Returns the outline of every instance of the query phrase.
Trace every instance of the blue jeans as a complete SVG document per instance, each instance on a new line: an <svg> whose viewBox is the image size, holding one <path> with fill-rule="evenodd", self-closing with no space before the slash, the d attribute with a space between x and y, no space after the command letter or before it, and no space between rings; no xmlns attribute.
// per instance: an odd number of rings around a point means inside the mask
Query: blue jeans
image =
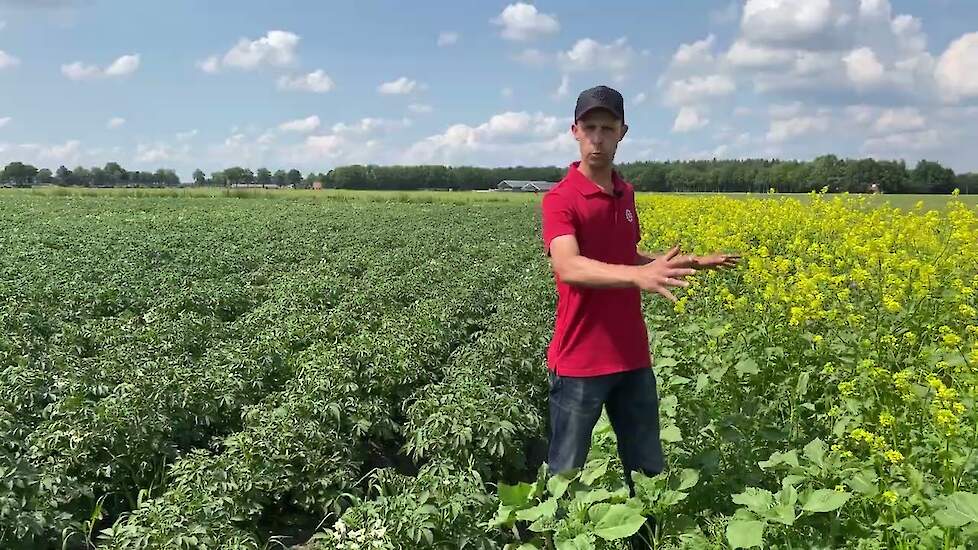
<svg viewBox="0 0 978 550"><path fill-rule="evenodd" d="M636 470L652 476L662 472L664 467L659 428L658 401L655 376L650 367L624 372L587 378L560 376L549 370L549 406L550 420L548 468L551 475L583 467L590 447L592 432L599 418L603 405L607 410L609 419L617 438L618 453L625 469L626 484L632 489L630 472Z"/></svg>

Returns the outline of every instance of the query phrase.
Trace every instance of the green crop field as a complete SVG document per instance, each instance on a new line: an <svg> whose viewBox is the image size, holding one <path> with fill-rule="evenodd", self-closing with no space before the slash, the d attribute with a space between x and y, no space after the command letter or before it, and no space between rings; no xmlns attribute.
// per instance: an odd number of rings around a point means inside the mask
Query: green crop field
<svg viewBox="0 0 978 550"><path fill-rule="evenodd" d="M978 216L973 202L947 202L949 197L870 197L898 201L901 209L871 208L830 196L775 197L646 195L639 199L644 248L660 251L677 240L698 254L725 248L745 255L741 269L697 275L676 306L652 295L644 301L658 380L667 471L653 478L637 477L638 495L626 493L607 422L600 422L586 469L566 478L540 475L546 443L547 382L544 357L552 330L556 293L539 238L539 196L492 193L395 193L186 190L37 190L0 193L0 548L521 548L618 548L653 513L660 525L651 536L657 548L971 548L978 542L978 414L974 411L978 379Z"/></svg>

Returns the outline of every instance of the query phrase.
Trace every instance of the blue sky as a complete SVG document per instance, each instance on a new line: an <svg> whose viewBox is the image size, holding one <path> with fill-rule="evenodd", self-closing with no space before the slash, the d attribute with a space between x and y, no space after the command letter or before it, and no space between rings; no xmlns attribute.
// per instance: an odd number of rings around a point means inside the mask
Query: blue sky
<svg viewBox="0 0 978 550"><path fill-rule="evenodd" d="M196 166L208 172L232 165L324 171L348 163L431 163L497 165L568 164L577 152L568 131L576 94L600 82L617 88L625 95L629 135L619 148L618 160L766 157L809 159L820 154L940 160L958 171L978 170L973 144L978 136L978 4L970 0L698 0L682 2L544 1L522 3L467 0L454 2L177 0L162 2L107 0L0 0L0 162L23 160L45 167L102 165L111 159L135 169L175 168L185 180Z"/></svg>

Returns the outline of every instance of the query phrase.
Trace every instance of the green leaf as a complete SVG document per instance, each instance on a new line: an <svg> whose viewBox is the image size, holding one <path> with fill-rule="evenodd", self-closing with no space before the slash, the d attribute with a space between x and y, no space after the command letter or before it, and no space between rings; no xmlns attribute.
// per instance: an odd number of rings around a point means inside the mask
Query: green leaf
<svg viewBox="0 0 978 550"><path fill-rule="evenodd" d="M778 505L782 504L794 507L798 500L798 493L794 486L790 484L783 484L782 490L775 494L775 500Z"/></svg>
<svg viewBox="0 0 978 550"><path fill-rule="evenodd" d="M922 532L925 528L925 526L919 518L915 516L909 516L911 517L906 517L897 522L894 527L895 530L914 534Z"/></svg>
<svg viewBox="0 0 978 550"><path fill-rule="evenodd" d="M513 521L513 510L511 506L500 505L495 516L489 523L489 528L495 528L503 526L510 526Z"/></svg>
<svg viewBox="0 0 978 550"><path fill-rule="evenodd" d="M793 525L796 517L795 507L786 503L780 503L765 511L762 515L766 519L787 525Z"/></svg>
<svg viewBox="0 0 978 550"><path fill-rule="evenodd" d="M673 506L685 499L688 495L688 493L671 490L664 490L661 494L655 504L655 509L660 510Z"/></svg>
<svg viewBox="0 0 978 550"><path fill-rule="evenodd" d="M521 510L529 505L529 497L534 487L532 484L521 482L515 485L510 485L500 482L498 490L500 502L504 505L514 507Z"/></svg>
<svg viewBox="0 0 978 550"><path fill-rule="evenodd" d="M555 545L557 550L594 550L595 548L593 543L586 534L581 534L573 539L562 539L555 540Z"/></svg>
<svg viewBox="0 0 978 550"><path fill-rule="evenodd" d="M696 485L699 480L699 473L696 469L686 468L680 472L679 485L675 489L678 491L684 491Z"/></svg>
<svg viewBox="0 0 978 550"><path fill-rule="evenodd" d="M549 479L547 482L547 488L552 496L559 499L564 495L572 480L572 479L561 474L557 474Z"/></svg>
<svg viewBox="0 0 978 550"><path fill-rule="evenodd" d="M593 460L588 463L580 476L580 481L584 484L589 486L607 472L609 461L606 459L600 459L596 460Z"/></svg>
<svg viewBox="0 0 978 550"><path fill-rule="evenodd" d="M868 469L857 472L845 482L850 488L859 493L871 497L876 495L880 492L877 485L878 475L873 471Z"/></svg>
<svg viewBox="0 0 978 550"><path fill-rule="evenodd" d="M789 474L782 479L782 487L789 486L793 486L804 481L808 478L806 476L794 474Z"/></svg>
<svg viewBox="0 0 978 550"><path fill-rule="evenodd" d="M804 456L821 468L825 468L824 458L828 448L825 442L818 438L816 438L804 447Z"/></svg>
<svg viewBox="0 0 978 550"><path fill-rule="evenodd" d="M516 512L516 518L520 520L529 521L535 521L542 518L546 519L554 517L557 509L557 499L552 497L535 506L522 510Z"/></svg>
<svg viewBox="0 0 978 550"><path fill-rule="evenodd" d="M670 367L678 365L678 361L671 357L662 357L660 358L656 358L654 364L657 369L659 368Z"/></svg>
<svg viewBox="0 0 978 550"><path fill-rule="evenodd" d="M610 499L614 494L603 488L599 488L588 491L577 492L574 501L588 504L600 502Z"/></svg>
<svg viewBox="0 0 978 550"><path fill-rule="evenodd" d="M660 433L660 439L665 442L674 443L682 441L682 436L679 427L675 425L672 425L662 429Z"/></svg>
<svg viewBox="0 0 978 550"><path fill-rule="evenodd" d="M958 528L970 523L974 522L978 523L978 495L968 492L963 492L959 491L952 494L947 500L945 504L945 508L935 513L934 517L940 525L945 527Z"/></svg>
<svg viewBox="0 0 978 550"><path fill-rule="evenodd" d="M733 495L732 499L734 503L747 507L756 514L761 515L772 506L774 501L772 493L764 489L753 487L749 487L742 493Z"/></svg>
<svg viewBox="0 0 978 550"><path fill-rule="evenodd" d="M728 524L726 531L727 540L733 549L741 548L749 548L762 545L765 524L760 521L731 520Z"/></svg>
<svg viewBox="0 0 978 550"><path fill-rule="evenodd" d="M751 374L756 374L760 372L757 364L755 360L751 358L745 358L740 361L735 365L735 369L739 376L743 377L744 375Z"/></svg>
<svg viewBox="0 0 978 550"><path fill-rule="evenodd" d="M630 536L638 531L645 522L645 517L633 508L623 504L616 504L610 506L606 512L595 522L594 531L595 534L605 540L616 540Z"/></svg>
<svg viewBox="0 0 978 550"><path fill-rule="evenodd" d="M709 376L715 381L720 381L724 374L729 370L729 366L726 364L722 364L709 370Z"/></svg>
<svg viewBox="0 0 978 550"><path fill-rule="evenodd" d="M660 411L664 416L671 417L675 416L678 403L678 399L676 395L667 395L660 400L659 407Z"/></svg>
<svg viewBox="0 0 978 550"><path fill-rule="evenodd" d="M763 469L771 468L780 464L787 464L795 467L799 466L796 450L793 449L784 453L778 452L774 452L767 461L761 461L757 464Z"/></svg>
<svg viewBox="0 0 978 550"><path fill-rule="evenodd" d="M802 510L815 513L824 512L829 512L837 509L844 505L851 497L851 493L842 491L838 491L831 489L819 489L802 496Z"/></svg>
<svg viewBox="0 0 978 550"><path fill-rule="evenodd" d="M695 392L698 393L705 389L708 384L709 380L709 376L705 373L701 373L697 376L695 388Z"/></svg>
<svg viewBox="0 0 978 550"><path fill-rule="evenodd" d="M796 387L796 393L798 398L802 398L807 392L809 380L809 374L807 371L803 371L799 376Z"/></svg>

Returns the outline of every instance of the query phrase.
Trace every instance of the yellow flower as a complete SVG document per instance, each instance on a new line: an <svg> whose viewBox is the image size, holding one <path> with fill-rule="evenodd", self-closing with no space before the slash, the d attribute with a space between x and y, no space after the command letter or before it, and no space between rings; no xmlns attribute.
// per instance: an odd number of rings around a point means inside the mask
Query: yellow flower
<svg viewBox="0 0 978 550"><path fill-rule="evenodd" d="M892 297L890 296L883 296L883 305L886 310L892 313L900 312L901 308L901 304Z"/></svg>
<svg viewBox="0 0 978 550"><path fill-rule="evenodd" d="M899 451L893 450L889 450L884 453L885 458L890 462L896 464L904 460L904 456Z"/></svg>
<svg viewBox="0 0 978 550"><path fill-rule="evenodd" d="M835 487L835 491L838 492L846 492L846 488L845 486L841 484L837 484Z"/></svg>
<svg viewBox="0 0 978 550"><path fill-rule="evenodd" d="M838 384L838 388L841 394L845 396L849 396L853 395L855 387L855 381L845 381Z"/></svg>
<svg viewBox="0 0 978 550"><path fill-rule="evenodd" d="M878 420L880 427L889 427L895 425L895 418L891 413L886 412L880 414Z"/></svg>
<svg viewBox="0 0 978 550"><path fill-rule="evenodd" d="M896 492L888 490L882 493L882 498L886 503L891 505L896 503L899 498Z"/></svg>

